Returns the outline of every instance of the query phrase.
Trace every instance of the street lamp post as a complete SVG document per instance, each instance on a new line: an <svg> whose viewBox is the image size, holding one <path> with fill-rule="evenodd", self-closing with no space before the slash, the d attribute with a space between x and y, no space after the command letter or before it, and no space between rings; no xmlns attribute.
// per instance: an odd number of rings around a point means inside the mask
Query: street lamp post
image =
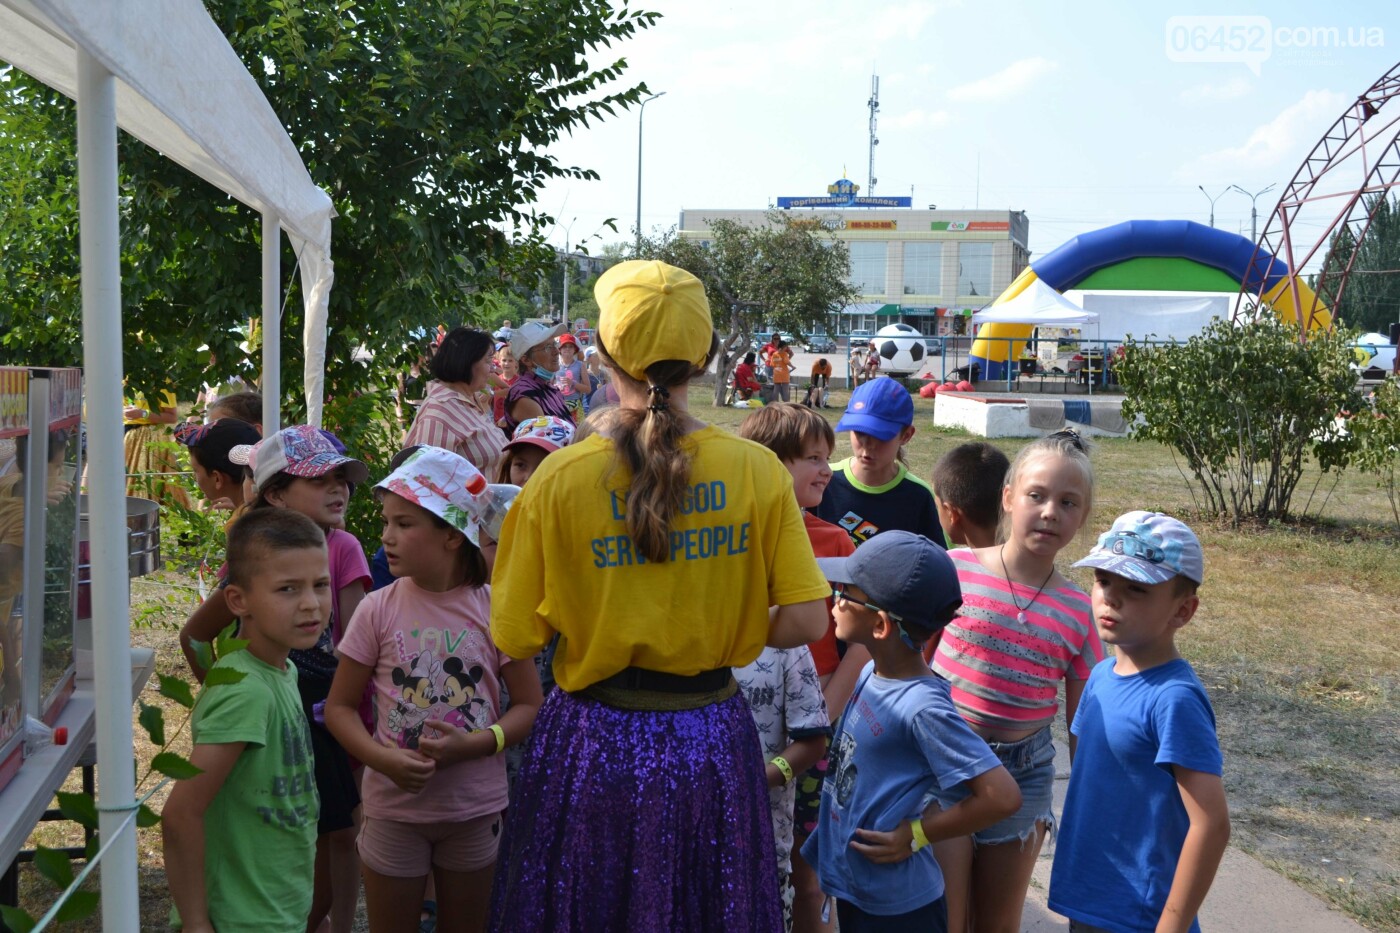
<svg viewBox="0 0 1400 933"><path fill-rule="evenodd" d="M1198 189L1206 196L1210 203L1210 227L1215 228L1214 205L1217 200L1230 190L1228 186L1218 195L1213 198L1206 191L1203 186L1198 185Z"/></svg>
<svg viewBox="0 0 1400 933"><path fill-rule="evenodd" d="M646 104L668 93L664 91L642 100L639 110L637 184L636 227L636 251L640 255L642 238L641 221L642 171L643 119Z"/></svg>
<svg viewBox="0 0 1400 933"><path fill-rule="evenodd" d="M1271 190L1277 185L1272 184L1257 192L1252 194L1244 189L1237 185L1231 185L1233 189L1250 198L1252 203L1251 212L1251 240L1257 243L1257 198Z"/></svg>
<svg viewBox="0 0 1400 933"><path fill-rule="evenodd" d="M563 322L567 327L569 323L569 292L573 270L570 254L570 237L572 225L577 219L576 217L565 229L563 280L562 314Z"/></svg>

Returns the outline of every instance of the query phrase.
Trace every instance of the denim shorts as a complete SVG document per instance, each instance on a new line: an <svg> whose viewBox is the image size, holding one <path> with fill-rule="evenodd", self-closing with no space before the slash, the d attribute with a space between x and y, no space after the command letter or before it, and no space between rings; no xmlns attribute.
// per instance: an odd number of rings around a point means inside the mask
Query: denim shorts
<svg viewBox="0 0 1400 933"><path fill-rule="evenodd" d="M1046 726L1025 739L1012 743L988 742L990 748L1017 783L1022 795L1021 807L1015 814L974 834L974 844L1000 844L1018 840L1023 844L1034 836L1036 822L1045 824L1048 839L1054 839L1055 820L1052 810L1055 751L1050 727ZM949 789L935 791L934 797L942 808L948 808L970 795L964 784Z"/></svg>

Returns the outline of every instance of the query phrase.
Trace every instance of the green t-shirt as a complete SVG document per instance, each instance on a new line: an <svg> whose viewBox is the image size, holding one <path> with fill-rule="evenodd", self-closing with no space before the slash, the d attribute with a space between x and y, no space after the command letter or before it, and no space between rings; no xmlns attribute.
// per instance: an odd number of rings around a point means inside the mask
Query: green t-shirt
<svg viewBox="0 0 1400 933"><path fill-rule="evenodd" d="M304 931L311 903L319 805L309 731L297 688L297 670L290 662L280 671L241 649L219 659L213 669L230 668L247 674L239 683L208 687L201 693L193 715L192 732L195 744L246 743L244 750L205 815L205 877L210 918L218 931Z"/></svg>

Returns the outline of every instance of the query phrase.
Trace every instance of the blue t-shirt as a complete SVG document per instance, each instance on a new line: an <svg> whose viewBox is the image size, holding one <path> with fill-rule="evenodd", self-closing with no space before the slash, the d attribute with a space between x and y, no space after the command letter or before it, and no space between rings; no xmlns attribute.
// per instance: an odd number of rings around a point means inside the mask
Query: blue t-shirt
<svg viewBox="0 0 1400 933"><path fill-rule="evenodd" d="M1178 766L1219 776L1223 770L1212 708L1203 686L1187 661L1180 658L1129 676L1115 674L1112 656L1097 664L1088 680L1072 725L1078 741L1054 858L1048 905L1060 914L1106 930L1127 933L1155 929L1169 894L1189 823L1172 768Z"/></svg>
<svg viewBox="0 0 1400 933"><path fill-rule="evenodd" d="M848 846L858 827L886 832L921 814L935 788L948 788L1001 766L985 741L974 733L952 705L948 683L935 675L904 680L876 676L872 661L865 668L837 729L823 786L818 827L801 850L804 858L816 868L823 891L874 915L898 915L930 903L944 894L944 880L929 846L900 863L878 865Z"/></svg>

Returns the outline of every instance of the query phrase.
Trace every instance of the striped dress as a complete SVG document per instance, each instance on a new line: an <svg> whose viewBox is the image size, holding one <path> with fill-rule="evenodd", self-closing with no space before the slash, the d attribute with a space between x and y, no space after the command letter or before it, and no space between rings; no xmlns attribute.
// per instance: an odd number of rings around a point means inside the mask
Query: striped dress
<svg viewBox="0 0 1400 933"><path fill-rule="evenodd" d="M439 447L460 455L490 479L496 476L507 439L495 422L489 397L466 398L454 389L438 381L429 383L426 399L418 411L404 441L404 446L427 445Z"/></svg>
<svg viewBox="0 0 1400 933"><path fill-rule="evenodd" d="M1027 623L1021 624L1005 576L982 565L970 549L961 548L948 552L958 572L963 598L960 614L945 629L934 657L933 669L951 683L953 700L963 717L974 725L1003 730L1032 730L1050 724L1058 709L1057 689L1062 679L1087 680L1093 667L1105 653L1092 619L1090 596L1076 586L1065 586L1043 591L1026 611ZM1017 583L1014 592L1015 598L1023 607L1035 596L1036 588Z"/></svg>

